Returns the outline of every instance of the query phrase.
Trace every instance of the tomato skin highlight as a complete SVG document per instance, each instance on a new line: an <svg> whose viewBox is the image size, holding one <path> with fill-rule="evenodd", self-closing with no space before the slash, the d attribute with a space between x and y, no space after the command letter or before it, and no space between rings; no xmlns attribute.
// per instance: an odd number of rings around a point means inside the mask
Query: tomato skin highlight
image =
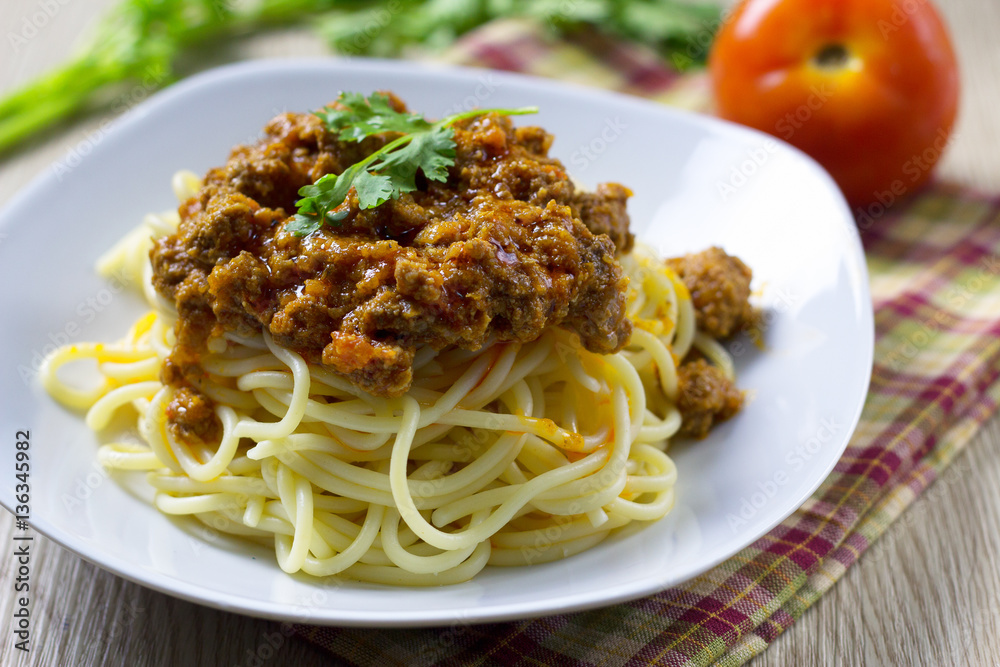
<svg viewBox="0 0 1000 667"><path fill-rule="evenodd" d="M958 108L959 88L958 64L946 28L930 0L743 0L716 36L708 64L719 116L773 134L810 154L831 173L852 206L898 199L925 184L950 138Z"/></svg>

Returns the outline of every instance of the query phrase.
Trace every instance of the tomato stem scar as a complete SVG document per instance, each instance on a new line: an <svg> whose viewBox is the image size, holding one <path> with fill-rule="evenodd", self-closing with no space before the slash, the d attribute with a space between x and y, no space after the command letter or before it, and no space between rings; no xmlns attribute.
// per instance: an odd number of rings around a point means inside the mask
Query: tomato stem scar
<svg viewBox="0 0 1000 667"><path fill-rule="evenodd" d="M814 58L814 62L818 67L826 69L841 69L848 65L851 58L850 54L846 47L842 44L829 44L820 49Z"/></svg>

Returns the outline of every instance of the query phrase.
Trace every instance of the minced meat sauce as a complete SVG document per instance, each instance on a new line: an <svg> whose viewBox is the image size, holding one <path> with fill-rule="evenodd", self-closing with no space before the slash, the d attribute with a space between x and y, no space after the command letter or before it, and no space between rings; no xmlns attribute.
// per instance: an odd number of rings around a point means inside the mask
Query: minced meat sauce
<svg viewBox="0 0 1000 667"><path fill-rule="evenodd" d="M296 209L299 188L366 158L397 135L377 135L359 143L337 141L314 114L283 113L269 122L259 143L234 148L226 165L209 171L199 192L180 206L178 233L155 241L151 254L154 289L177 305L177 342L162 371L162 380L177 390L166 414L172 434L185 441L217 442L221 430L210 400L198 388L205 376L198 361L209 339L230 332L246 336L267 330L277 344L300 353L309 363L325 365L376 396L399 396L411 385L413 357L418 346L478 348L492 341L532 341L549 325L558 325L577 333L588 351L614 353L629 341L632 326L625 313L627 281L614 255L632 249L626 203L631 191L618 183L599 184L593 192L578 191L559 161L547 155L553 137L539 127L515 127L507 116L488 114L455 124L455 161L444 184L418 177L419 189L373 209L361 210L352 189L346 219L301 238L283 228ZM715 249L669 261L692 292L699 326L723 338L734 332L753 314L748 304L750 273L743 263ZM686 361L679 370L683 432L698 437L739 409L743 397L722 374L700 360ZM390 95L398 112L406 105Z"/></svg>
<svg viewBox="0 0 1000 667"><path fill-rule="evenodd" d="M178 233L156 240L151 255L156 291L175 303L178 312L177 343L162 372L163 381L180 389L166 413L175 436L208 442L217 436L217 426L197 386L204 376L197 359L209 339L229 332L247 336L267 329L276 343L299 353L309 362L331 368L373 395L399 396L411 385L413 353L421 345L475 349L491 341L531 341L550 324L576 331L587 350L609 354L624 347L632 331L624 310L627 281L614 255L632 246L625 203L631 192L619 184L602 184L590 193L578 191L560 162L547 155L553 137L538 127L514 127L509 118L491 113L455 124L456 156L445 184L418 177L419 189L373 209L359 210L353 190L349 197L350 214L336 226L327 225L307 237L297 237L283 228L294 211L300 188L363 159L396 136L379 134L360 143L338 141L315 115L286 113L271 120L258 143L234 149L226 165L209 171L199 193L181 205ZM397 111L406 107L392 98Z"/></svg>

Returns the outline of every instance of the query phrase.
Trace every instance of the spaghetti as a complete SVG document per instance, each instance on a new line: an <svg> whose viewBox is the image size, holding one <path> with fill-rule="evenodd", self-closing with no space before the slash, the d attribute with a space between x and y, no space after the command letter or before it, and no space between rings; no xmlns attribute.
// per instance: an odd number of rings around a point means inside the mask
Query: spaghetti
<svg viewBox="0 0 1000 667"><path fill-rule="evenodd" d="M151 286L149 251L153 238L174 233L179 217L173 213L150 216L97 262L100 274L126 271L141 286L152 311L140 318L118 344L68 344L47 357L40 374L46 390L64 405L86 411L86 426L100 432L121 409L134 411L144 446L116 441L99 447L99 460L110 469L145 471L160 512L191 516L219 530L273 546L282 570L397 585L436 585L466 581L487 565L510 566L550 561L585 551L625 524L662 518L673 506L676 468L664 450L679 428L677 363L694 347L732 378L732 362L717 341L697 331L691 297L675 273L645 248L638 247L620 260L630 280L627 311L634 327L629 345L617 354L601 355L583 349L574 333L549 326L538 339L524 344L495 342L476 350L418 348L411 387L399 399L372 396L342 377L275 343L266 332L249 338L230 334L214 341L199 362L208 380L199 388L213 401L223 432L218 445L181 443L167 427L166 411L175 389L160 382L160 368L174 346L176 311ZM60 376L62 367L87 359L96 361L101 384L84 390ZM199 190L200 180L183 171L174 177L175 194L183 202Z"/></svg>

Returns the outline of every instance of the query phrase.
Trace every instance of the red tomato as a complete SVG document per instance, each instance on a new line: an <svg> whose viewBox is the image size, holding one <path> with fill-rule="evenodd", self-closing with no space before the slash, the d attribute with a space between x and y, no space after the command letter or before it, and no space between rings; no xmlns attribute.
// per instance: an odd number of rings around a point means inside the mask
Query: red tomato
<svg viewBox="0 0 1000 667"><path fill-rule="evenodd" d="M708 62L719 115L780 137L812 156L832 174L850 203L860 206L880 201L884 207L924 184L947 144L955 120L959 91L957 61L946 29L930 0L743 0L718 33Z"/></svg>

